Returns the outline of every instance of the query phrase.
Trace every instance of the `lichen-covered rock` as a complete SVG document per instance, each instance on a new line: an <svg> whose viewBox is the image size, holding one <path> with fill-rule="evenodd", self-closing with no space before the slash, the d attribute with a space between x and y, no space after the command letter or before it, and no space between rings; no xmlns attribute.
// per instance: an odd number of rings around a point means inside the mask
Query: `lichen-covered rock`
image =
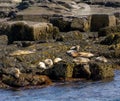
<svg viewBox="0 0 120 101"><path fill-rule="evenodd" d="M90 17L86 18L88 17L84 17L82 18L74 18L71 23L71 30L75 30L84 31L85 32L90 30Z"/></svg>
<svg viewBox="0 0 120 101"><path fill-rule="evenodd" d="M91 73L89 64L78 64L80 65L76 65L74 68L73 73L73 77L76 78L83 78L90 79Z"/></svg>
<svg viewBox="0 0 120 101"><path fill-rule="evenodd" d="M116 25L118 26L113 26L109 27L101 28L98 33L99 36L105 36L109 34L115 33L119 33L120 31L120 25Z"/></svg>
<svg viewBox="0 0 120 101"><path fill-rule="evenodd" d="M18 41L22 40L20 41L24 41L28 40L26 41L42 40L42 41L46 40L53 39L53 29L54 29L52 24L48 23L40 22L41 23L30 22L20 21L17 21L10 23L9 28L6 30L9 30L7 34L9 41L9 43L12 43L14 41Z"/></svg>
<svg viewBox="0 0 120 101"><path fill-rule="evenodd" d="M82 38L82 33L81 33L78 31L71 31L69 32L68 32L64 33L66 32L60 33L60 37L59 37L55 40L59 41L62 41L67 42L75 40L81 40Z"/></svg>
<svg viewBox="0 0 120 101"><path fill-rule="evenodd" d="M101 28L103 28L109 26L115 26L116 24L116 19L114 15L100 14L94 14L93 16L92 14L91 21L91 31L97 31Z"/></svg>
<svg viewBox="0 0 120 101"><path fill-rule="evenodd" d="M116 58L120 58L120 49L115 49L114 51L114 55Z"/></svg>
<svg viewBox="0 0 120 101"><path fill-rule="evenodd" d="M118 44L112 45L111 44L110 49L114 50L114 54L113 55L117 58L119 58L120 56L120 43Z"/></svg>
<svg viewBox="0 0 120 101"><path fill-rule="evenodd" d="M102 41L101 40L101 44L111 45L112 44L119 44L120 42L120 34L118 33L112 33L114 34L107 35L105 39Z"/></svg>
<svg viewBox="0 0 120 101"><path fill-rule="evenodd" d="M4 83L12 87L21 87L32 86L36 86L47 85L52 83L50 79L46 76L42 75L38 75L26 74L21 74L19 78L15 78L11 76L5 75L3 76L2 81Z"/></svg>
<svg viewBox="0 0 120 101"><path fill-rule="evenodd" d="M114 14L116 18L116 24L119 25L120 25L120 12L115 12Z"/></svg>
<svg viewBox="0 0 120 101"><path fill-rule="evenodd" d="M113 77L114 76L114 72L111 64L107 63L93 62L94 63L90 63L91 79L96 80L100 80Z"/></svg>
<svg viewBox="0 0 120 101"><path fill-rule="evenodd" d="M61 62L56 63L53 68L52 71L51 75L50 76L51 78L56 79L60 79L63 78L61 79L71 78L73 76L73 72L74 64L72 63L68 63L60 61Z"/></svg>

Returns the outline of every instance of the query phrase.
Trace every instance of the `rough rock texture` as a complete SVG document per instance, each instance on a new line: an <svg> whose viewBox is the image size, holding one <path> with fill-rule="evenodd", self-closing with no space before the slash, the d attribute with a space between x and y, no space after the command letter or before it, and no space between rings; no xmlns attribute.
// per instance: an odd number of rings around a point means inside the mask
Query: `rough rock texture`
<svg viewBox="0 0 120 101"><path fill-rule="evenodd" d="M50 39L53 39L53 29L54 29L52 24L48 23L41 23L29 22L18 21L14 22L9 24L11 25L7 25L10 27L6 30L8 30L7 37L8 35L9 43L10 43L14 41L18 41L20 40L23 41L27 41L25 40L29 41L38 40L46 41Z"/></svg>
<svg viewBox="0 0 120 101"><path fill-rule="evenodd" d="M105 39L100 43L110 45L113 44L119 44L120 42L120 33L112 33L114 34L107 35Z"/></svg>
<svg viewBox="0 0 120 101"><path fill-rule="evenodd" d="M91 73L90 69L89 64L80 64L76 66L75 65L73 73L73 77L79 78L83 78L90 79Z"/></svg>
<svg viewBox="0 0 120 101"><path fill-rule="evenodd" d="M101 63L94 63L96 62L90 64L91 78L94 80L100 80L105 78L109 78L114 76L114 71L113 73L112 65L111 64Z"/></svg>
<svg viewBox="0 0 120 101"><path fill-rule="evenodd" d="M119 33L120 31L120 25L118 25L116 26L106 27L99 30L98 35L101 36L105 36L109 34L115 33Z"/></svg>
<svg viewBox="0 0 120 101"><path fill-rule="evenodd" d="M70 30L70 26L71 22L68 18L59 18L55 17L57 18L52 18L50 19L50 23L51 23L55 26L57 26L60 30L61 31L66 32Z"/></svg>
<svg viewBox="0 0 120 101"><path fill-rule="evenodd" d="M71 23L71 29L74 30L87 31L91 30L90 29L90 17L88 16L89 17L76 18L73 19Z"/></svg>
<svg viewBox="0 0 120 101"><path fill-rule="evenodd" d="M71 32L66 32L60 33L58 38L55 40L60 41L62 41L67 42L77 40L82 40L82 36L84 36L78 31L69 31Z"/></svg>
<svg viewBox="0 0 120 101"><path fill-rule="evenodd" d="M51 71L51 72L50 76L49 74L50 78L55 79L61 79L72 78L73 74L73 72L74 64L70 63L63 62L59 62L55 64Z"/></svg>
<svg viewBox="0 0 120 101"><path fill-rule="evenodd" d="M100 14L102 15L98 14L94 14L96 15L92 15L91 22L91 31L97 31L101 28L103 28L109 26L115 26L116 24L116 19L114 15Z"/></svg>
<svg viewBox="0 0 120 101"><path fill-rule="evenodd" d="M36 86L47 85L51 84L51 80L46 76L42 75L34 75L30 74L32 75L28 74L21 74L19 78L15 78L11 76L8 76L4 75L2 79L2 82L12 87L19 87L32 86Z"/></svg>

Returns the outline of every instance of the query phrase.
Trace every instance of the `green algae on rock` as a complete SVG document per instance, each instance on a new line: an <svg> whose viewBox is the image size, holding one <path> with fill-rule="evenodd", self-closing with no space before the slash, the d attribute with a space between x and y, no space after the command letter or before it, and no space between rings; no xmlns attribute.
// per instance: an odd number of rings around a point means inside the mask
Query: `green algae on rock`
<svg viewBox="0 0 120 101"><path fill-rule="evenodd" d="M119 44L120 42L120 33L119 32L117 33L111 33L111 34L106 36L106 37L102 42L101 40L101 44L111 45L112 44Z"/></svg>
<svg viewBox="0 0 120 101"><path fill-rule="evenodd" d="M113 26L102 28L100 29L98 33L99 36L105 36L109 34L115 33L119 33L120 31L120 25L115 25L117 26Z"/></svg>
<svg viewBox="0 0 120 101"><path fill-rule="evenodd" d="M43 75L39 75L25 74L21 74L19 78L15 78L11 76L4 75L2 79L2 82L12 87L20 87L31 86L35 86L48 85L52 83L51 81L47 76Z"/></svg>
<svg viewBox="0 0 120 101"><path fill-rule="evenodd" d="M8 39L10 43L14 41L21 41L19 40L23 41L27 41L25 40L29 41L40 40L44 41L44 40L46 41L50 39L53 39L53 34L54 30L53 32L54 28L53 25L49 23L39 22L40 23L33 22L17 21L14 22L7 25L11 26L7 29L9 30L7 34L8 38Z"/></svg>
<svg viewBox="0 0 120 101"><path fill-rule="evenodd" d="M114 76L114 72L111 64L107 63L93 62L95 63L90 63L91 79L94 80L101 80L106 78L110 78Z"/></svg>
<svg viewBox="0 0 120 101"><path fill-rule="evenodd" d="M84 31L85 32L90 30L90 17L84 17L80 18L73 18L73 20L71 22L71 30L75 30Z"/></svg>

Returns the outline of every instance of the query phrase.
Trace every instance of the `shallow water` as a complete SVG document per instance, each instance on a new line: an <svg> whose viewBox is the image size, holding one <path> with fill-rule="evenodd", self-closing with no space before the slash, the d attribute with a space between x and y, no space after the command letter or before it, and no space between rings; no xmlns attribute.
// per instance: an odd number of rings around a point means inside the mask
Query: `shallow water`
<svg viewBox="0 0 120 101"><path fill-rule="evenodd" d="M0 90L0 101L120 101L120 71L116 71L114 80L106 82L101 81L93 82L78 82L70 83L60 84L43 88L37 89L21 90L17 91L7 90Z"/></svg>

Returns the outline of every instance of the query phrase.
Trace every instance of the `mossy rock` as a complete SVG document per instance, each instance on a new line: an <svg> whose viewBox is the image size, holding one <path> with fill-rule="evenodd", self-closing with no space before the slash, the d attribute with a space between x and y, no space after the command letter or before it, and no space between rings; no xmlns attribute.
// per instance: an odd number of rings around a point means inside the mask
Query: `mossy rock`
<svg viewBox="0 0 120 101"><path fill-rule="evenodd" d="M39 75L25 74L20 74L20 77L19 78L15 78L11 76L5 75L3 76L2 81L4 83L12 87L22 87L31 86L35 86L48 85L52 83L50 79L48 79L50 78L44 75Z"/></svg>
<svg viewBox="0 0 120 101"><path fill-rule="evenodd" d="M67 42L75 40L82 40L83 37L81 36L83 36L82 33L81 33L78 31L72 31L68 32L64 33L66 32L62 33L60 33L61 37L60 39L62 40L60 41ZM59 42L59 39L58 40Z"/></svg>
<svg viewBox="0 0 120 101"><path fill-rule="evenodd" d="M102 41L101 40L101 44L111 45L112 44L119 44L120 42L120 33L112 33L114 34L107 35L105 39Z"/></svg>
<svg viewBox="0 0 120 101"><path fill-rule="evenodd" d="M74 64L73 63L59 62L57 63L56 63L52 69L52 71L50 77L52 79L60 79L63 78L61 79L71 78L73 76L73 72Z"/></svg>
<svg viewBox="0 0 120 101"><path fill-rule="evenodd" d="M46 41L50 39L53 39L53 25L49 23L40 22L42 23L31 22L18 21L10 23L8 30L7 37L8 35L9 43L12 43L14 41L35 41L37 40Z"/></svg>
<svg viewBox="0 0 120 101"><path fill-rule="evenodd" d="M104 79L111 78L114 76L113 66L112 65L108 63L104 63L94 62L95 63L90 63L91 79L96 80L100 80Z"/></svg>
<svg viewBox="0 0 120 101"><path fill-rule="evenodd" d="M116 58L120 58L120 49L115 49L114 52L114 54Z"/></svg>
<svg viewBox="0 0 120 101"><path fill-rule="evenodd" d="M82 17L84 18L74 18L71 23L71 30L77 30L85 32L90 30L90 26L89 21L91 19L87 18L89 19Z"/></svg>
<svg viewBox="0 0 120 101"><path fill-rule="evenodd" d="M18 79L13 77L13 76L4 75L2 79L2 82L12 87L23 87L29 85L29 82L25 80L25 77L22 77Z"/></svg>
<svg viewBox="0 0 120 101"><path fill-rule="evenodd" d="M75 78L83 78L90 79L91 74L89 66L89 64L81 64L77 65L74 67L73 76Z"/></svg>
<svg viewBox="0 0 120 101"><path fill-rule="evenodd" d="M120 33L120 25L116 25L118 26L113 26L109 27L101 28L98 33L99 36L105 36L109 34L116 33Z"/></svg>

